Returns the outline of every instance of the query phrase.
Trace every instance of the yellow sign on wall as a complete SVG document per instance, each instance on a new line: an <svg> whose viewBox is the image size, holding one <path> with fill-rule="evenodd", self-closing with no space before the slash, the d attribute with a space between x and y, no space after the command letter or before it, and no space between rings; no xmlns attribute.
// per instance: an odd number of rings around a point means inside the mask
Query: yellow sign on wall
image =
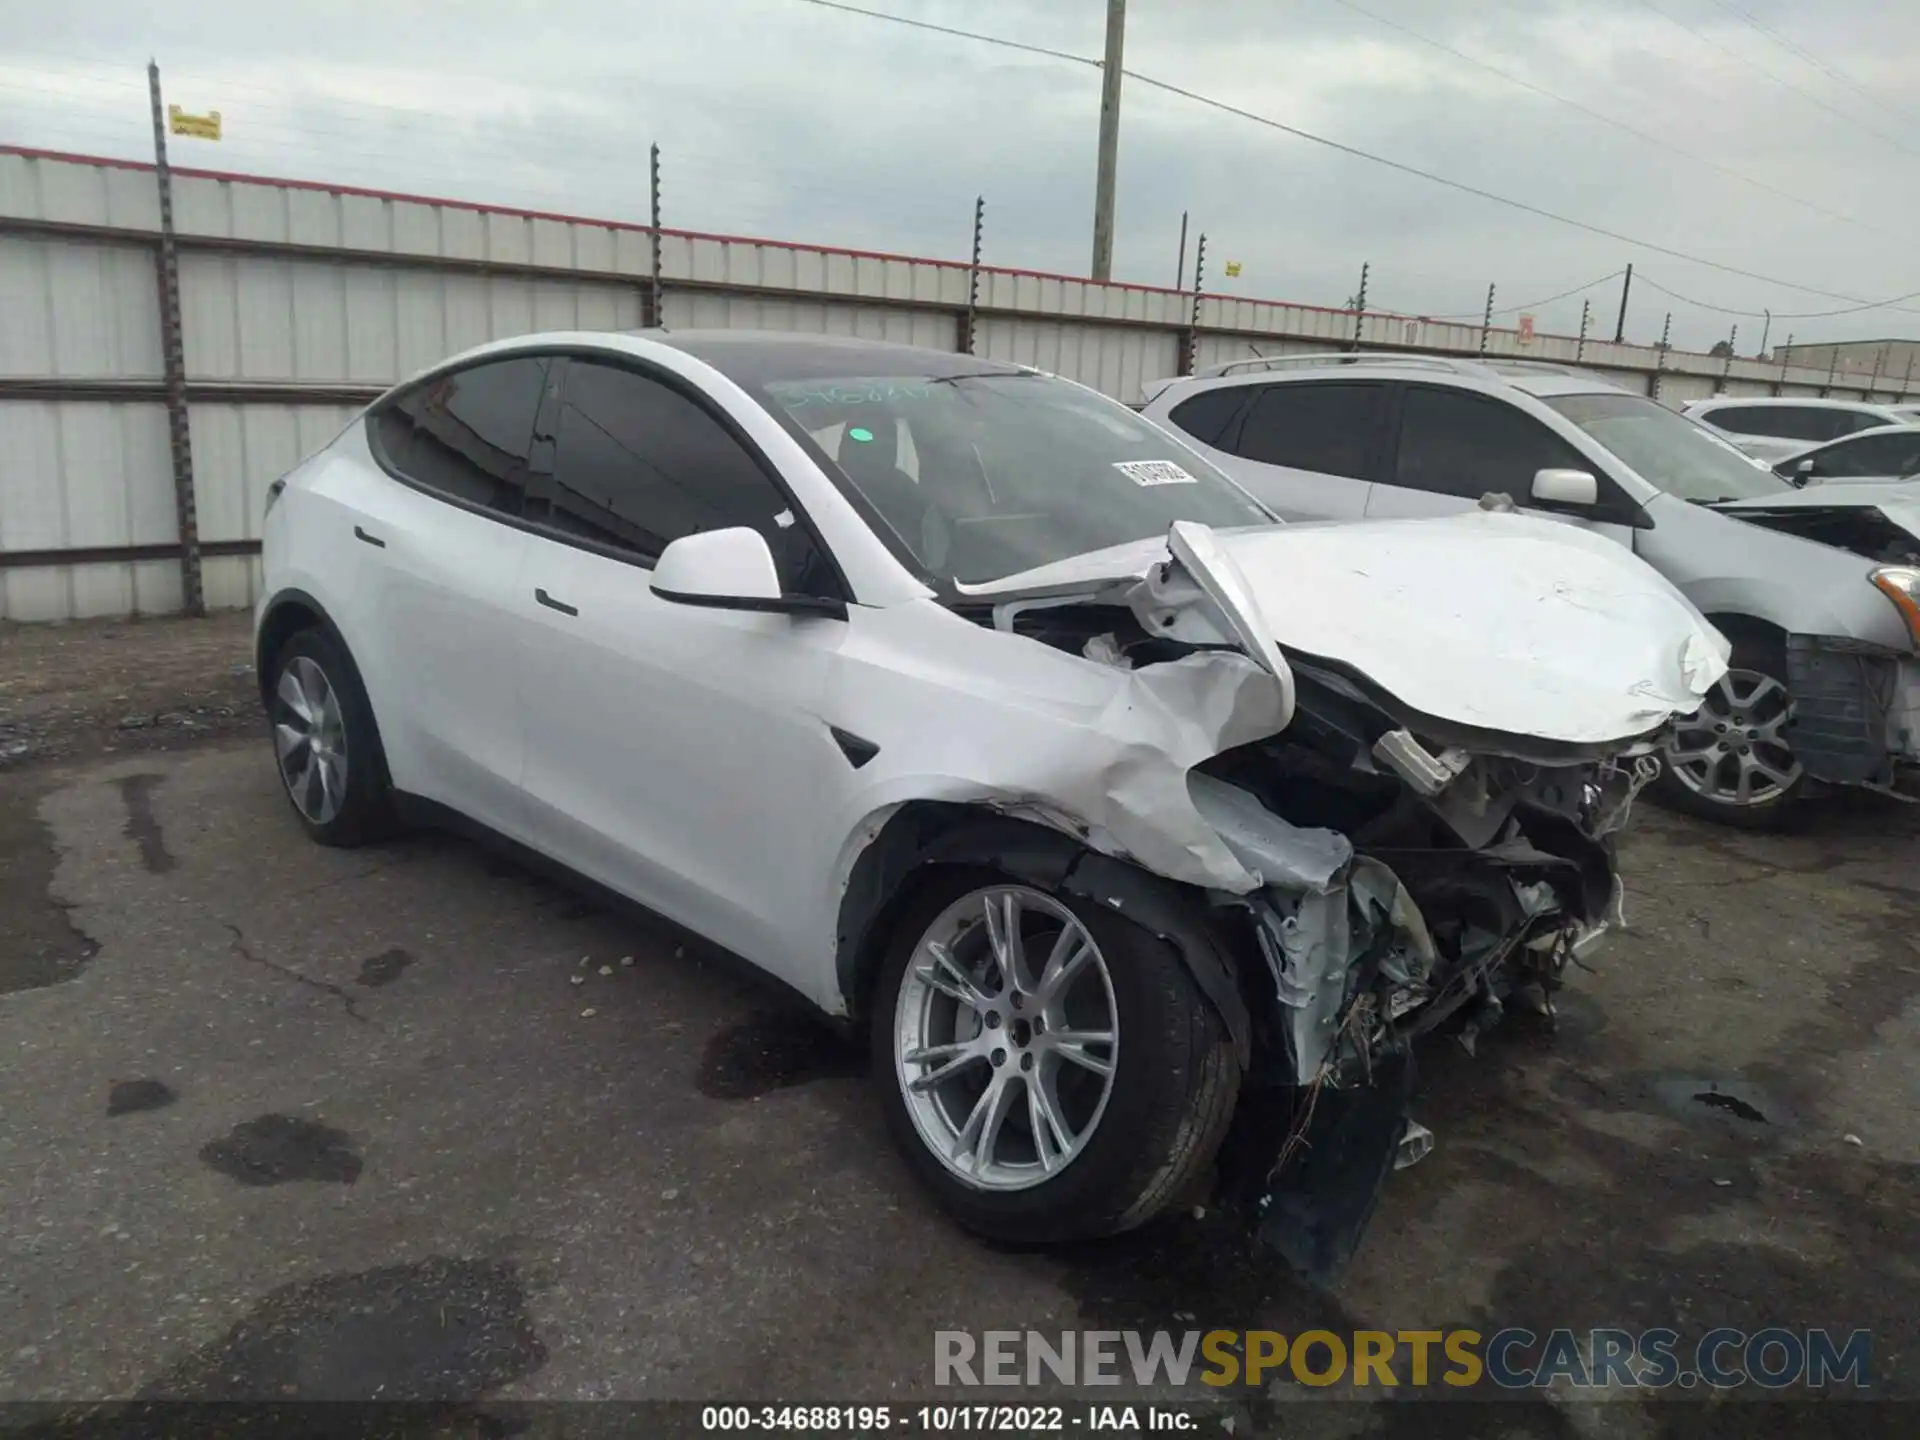
<svg viewBox="0 0 1920 1440"><path fill-rule="evenodd" d="M1226 261L1225 266L1225 273L1227 277L1232 278L1240 277L1242 270L1242 264L1238 261Z"/></svg>
<svg viewBox="0 0 1920 1440"><path fill-rule="evenodd" d="M216 110L201 114L194 114L183 111L178 105L168 105L169 127L172 134L216 141L221 140L222 130L221 113Z"/></svg>

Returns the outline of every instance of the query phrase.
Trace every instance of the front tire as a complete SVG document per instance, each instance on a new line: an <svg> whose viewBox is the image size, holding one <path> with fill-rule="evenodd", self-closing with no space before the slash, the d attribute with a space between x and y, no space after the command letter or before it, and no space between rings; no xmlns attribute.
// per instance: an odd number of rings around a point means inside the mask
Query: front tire
<svg viewBox="0 0 1920 1440"><path fill-rule="evenodd" d="M872 1017L873 1051L888 1127L919 1179L964 1227L1011 1243L1049 1243L1115 1234L1147 1222L1179 1197L1213 1159L1230 1121L1242 1074L1222 1025L1169 943L1076 897L1054 895L987 870L944 872L909 905L885 958Z"/></svg>
<svg viewBox="0 0 1920 1440"><path fill-rule="evenodd" d="M310 627L289 637L276 657L268 691L269 722L282 786L306 834L319 843L348 849L386 836L393 830L393 807L385 760L371 708L357 671L342 645L325 630Z"/></svg>
<svg viewBox="0 0 1920 1440"><path fill-rule="evenodd" d="M1793 715L1792 693L1787 689L1785 654L1780 645L1745 637L1734 644L1728 674L1709 693L1697 714L1673 722L1663 749L1658 794L1671 808L1736 827L1760 830L1781 828L1803 805L1807 775L1784 737Z"/></svg>

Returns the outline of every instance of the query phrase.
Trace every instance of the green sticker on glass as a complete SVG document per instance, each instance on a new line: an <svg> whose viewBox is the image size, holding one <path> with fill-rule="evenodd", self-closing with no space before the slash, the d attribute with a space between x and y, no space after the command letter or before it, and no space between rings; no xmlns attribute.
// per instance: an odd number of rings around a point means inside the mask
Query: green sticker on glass
<svg viewBox="0 0 1920 1440"><path fill-rule="evenodd" d="M848 430L847 434L851 440L862 443L867 443L872 441L874 437L870 430L859 427L853 427Z"/></svg>

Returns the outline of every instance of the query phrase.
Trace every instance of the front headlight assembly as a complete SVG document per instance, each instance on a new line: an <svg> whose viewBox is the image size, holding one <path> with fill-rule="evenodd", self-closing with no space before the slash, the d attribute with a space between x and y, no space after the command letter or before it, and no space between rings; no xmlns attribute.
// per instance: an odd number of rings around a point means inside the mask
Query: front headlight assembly
<svg viewBox="0 0 1920 1440"><path fill-rule="evenodd" d="M1887 596L1900 611L1916 648L1920 648L1920 566L1889 566L1876 569L1870 577L1871 582Z"/></svg>

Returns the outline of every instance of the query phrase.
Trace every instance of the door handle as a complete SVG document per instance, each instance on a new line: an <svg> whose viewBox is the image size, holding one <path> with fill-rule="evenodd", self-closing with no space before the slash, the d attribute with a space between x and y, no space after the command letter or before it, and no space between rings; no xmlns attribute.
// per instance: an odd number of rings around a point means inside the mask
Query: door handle
<svg viewBox="0 0 1920 1440"><path fill-rule="evenodd" d="M534 592L535 599L541 605L569 616L576 616L580 613L577 608L553 597L544 588L536 588Z"/></svg>
<svg viewBox="0 0 1920 1440"><path fill-rule="evenodd" d="M370 533L357 524L354 528L354 535L359 540L379 548L386 548L386 541Z"/></svg>

